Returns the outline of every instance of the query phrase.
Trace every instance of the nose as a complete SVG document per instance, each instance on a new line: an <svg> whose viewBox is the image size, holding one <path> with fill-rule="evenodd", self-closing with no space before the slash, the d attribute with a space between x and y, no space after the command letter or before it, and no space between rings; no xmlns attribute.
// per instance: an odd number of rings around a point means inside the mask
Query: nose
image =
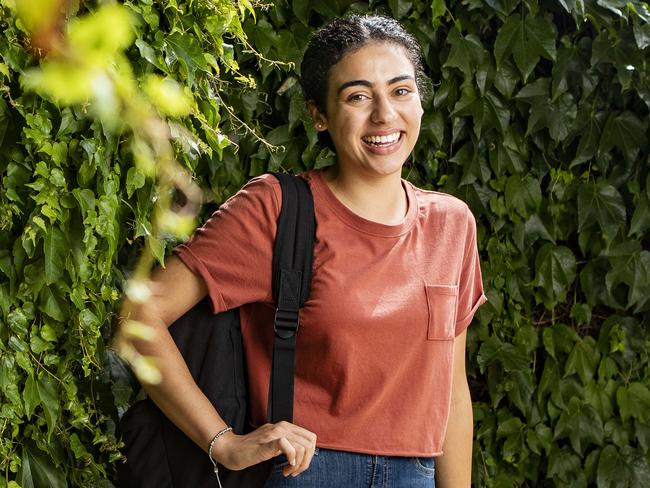
<svg viewBox="0 0 650 488"><path fill-rule="evenodd" d="M396 112L395 108L388 97L384 96L375 96L373 100L374 102L371 117L372 121L377 124L385 124L393 121L396 117Z"/></svg>

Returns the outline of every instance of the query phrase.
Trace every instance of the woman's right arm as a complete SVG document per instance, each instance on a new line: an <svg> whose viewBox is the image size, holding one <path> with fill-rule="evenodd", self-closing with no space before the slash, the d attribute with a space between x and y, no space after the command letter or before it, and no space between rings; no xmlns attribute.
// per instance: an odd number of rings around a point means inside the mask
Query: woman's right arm
<svg viewBox="0 0 650 488"><path fill-rule="evenodd" d="M129 341L140 354L152 357L163 378L157 385L143 385L148 395L169 418L198 445L207 452L210 441L215 434L227 426L214 407L197 386L168 330L169 326L204 297L208 291L202 278L192 273L178 257L172 256L167 260L165 268L154 269L151 279L151 298L144 303L136 303L126 299L121 310L117 341ZM219 438L213 449L213 456L223 465L230 469L241 469L284 453L292 464L283 470L285 475L297 475L308 467L314 452L316 435L287 421L275 424L268 424L247 435L237 435L230 432ZM121 326L126 320L135 320L150 326L154 332L149 340L127 338Z"/></svg>

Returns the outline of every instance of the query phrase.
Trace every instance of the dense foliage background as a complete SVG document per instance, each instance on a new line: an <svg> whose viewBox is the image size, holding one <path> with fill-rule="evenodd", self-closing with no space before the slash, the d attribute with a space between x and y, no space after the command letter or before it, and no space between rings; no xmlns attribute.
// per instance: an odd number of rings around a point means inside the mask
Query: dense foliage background
<svg viewBox="0 0 650 488"><path fill-rule="evenodd" d="M453 193L469 203L477 219L485 286L489 299L469 330L469 370L475 413L474 481L476 486L644 486L650 483L650 373L648 320L650 307L650 191L648 114L650 110L650 12L643 2L562 0L537 2L512 0L419 1L399 0L362 2L293 0L254 6L222 0L124 1L133 21L132 35L108 48L88 43L104 57L104 68L114 66L170 123L169 133L179 162L192 172L215 204L235 192L249 176L271 169L299 170L331 164L333 155L315 145L316 136L304 110L294 66L275 62L297 63L311 31L331 17L349 12L382 12L398 18L422 43L432 91L426 98L422 135L403 175L420 186ZM3 0L0 43L0 169L3 182L0 198L0 486L110 486L114 463L120 461L114 423L137 392L131 378L107 347L120 288L152 228L153 205L168 193L147 158L150 140L131 122L122 123L109 115L129 113L124 100L101 111L105 98L90 90L87 104L65 99L74 84L68 73L58 91L44 88L28 75L43 53L40 37L29 35L29 16L16 17L16 2ZM149 75L160 75L178 81L192 97L190 114L168 105L183 98ZM159 259L182 231L167 231L152 238L147 246ZM71 17L96 11L99 2L53 2ZM61 30L65 19L57 17L47 32Z"/></svg>

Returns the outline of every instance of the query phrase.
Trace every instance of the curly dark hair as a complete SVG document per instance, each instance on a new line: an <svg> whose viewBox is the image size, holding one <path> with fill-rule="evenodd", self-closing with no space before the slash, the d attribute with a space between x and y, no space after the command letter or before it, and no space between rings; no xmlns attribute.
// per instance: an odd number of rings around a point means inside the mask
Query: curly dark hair
<svg viewBox="0 0 650 488"><path fill-rule="evenodd" d="M423 69L421 48L414 36L407 32L397 20L382 15L353 15L342 18L336 18L314 32L306 48L300 67L300 82L306 101L314 103L320 112L326 113L326 102L330 69L347 54L362 47L370 42L377 41L393 43L403 47L415 70L416 83L421 97L424 95L426 87L426 76ZM333 144L327 132L321 132L318 139L321 144L334 149Z"/></svg>

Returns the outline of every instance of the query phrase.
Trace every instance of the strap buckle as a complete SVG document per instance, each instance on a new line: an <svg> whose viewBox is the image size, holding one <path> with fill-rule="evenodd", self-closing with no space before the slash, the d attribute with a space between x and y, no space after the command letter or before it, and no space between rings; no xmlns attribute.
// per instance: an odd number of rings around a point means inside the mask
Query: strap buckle
<svg viewBox="0 0 650 488"><path fill-rule="evenodd" d="M291 339L296 335L299 325L299 310L288 310L279 308L276 308L274 323L274 331L277 336L282 339Z"/></svg>

